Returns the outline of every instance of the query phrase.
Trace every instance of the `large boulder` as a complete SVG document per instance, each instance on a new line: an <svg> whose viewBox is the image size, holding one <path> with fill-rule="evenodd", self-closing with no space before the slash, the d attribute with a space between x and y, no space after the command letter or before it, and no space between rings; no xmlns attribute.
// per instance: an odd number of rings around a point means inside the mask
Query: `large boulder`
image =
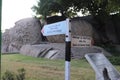
<svg viewBox="0 0 120 80"><path fill-rule="evenodd" d="M46 43L48 44L44 44L30 45L23 45L21 49L20 50L20 54L26 55L28 56L39 57L51 59L64 59L65 57L65 44L63 43ZM90 47L72 47L71 50L71 57L77 59L83 58L86 53L102 53L106 55L106 56L110 56L110 53L109 53L102 48L96 46L92 46Z"/></svg>
<svg viewBox="0 0 120 80"><path fill-rule="evenodd" d="M44 44L30 45L23 45L21 49L20 50L20 54L27 55L28 56L39 57L53 59L63 59L65 54L65 44L63 43L46 43L48 44Z"/></svg>
<svg viewBox="0 0 120 80"><path fill-rule="evenodd" d="M41 28L40 28L41 26L40 21L38 19L34 18L24 18L26 19L22 19L16 22L14 27L10 29L5 31L2 35L2 53L11 52L19 52L20 49L22 45L29 44L37 44L41 42L41 32L40 34Z"/></svg>
<svg viewBox="0 0 120 80"><path fill-rule="evenodd" d="M91 24L90 24L86 21L79 18L75 18L71 19L71 31L72 33L71 34L73 35L86 36L92 37L93 33L92 27ZM47 38L49 42L61 43L65 42L65 35L56 35L54 36L48 36Z"/></svg>

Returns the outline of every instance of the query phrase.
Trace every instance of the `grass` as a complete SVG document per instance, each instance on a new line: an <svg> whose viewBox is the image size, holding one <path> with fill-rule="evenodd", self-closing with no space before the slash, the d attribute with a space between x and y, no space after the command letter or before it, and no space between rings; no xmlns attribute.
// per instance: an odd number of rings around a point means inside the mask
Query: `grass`
<svg viewBox="0 0 120 80"><path fill-rule="evenodd" d="M8 54L6 55L2 55L1 58L1 73L3 76L3 73L7 70L14 72L16 72L18 69L23 68L26 70L26 80L64 80L64 60L52 60L40 58L34 58L29 56L25 56L20 54L12 54L8 55ZM71 80L95 80L95 74L93 70L90 65L89 65L85 59L80 59L82 60L72 60L71 63ZM117 68L118 69L120 70L120 68L118 65Z"/></svg>

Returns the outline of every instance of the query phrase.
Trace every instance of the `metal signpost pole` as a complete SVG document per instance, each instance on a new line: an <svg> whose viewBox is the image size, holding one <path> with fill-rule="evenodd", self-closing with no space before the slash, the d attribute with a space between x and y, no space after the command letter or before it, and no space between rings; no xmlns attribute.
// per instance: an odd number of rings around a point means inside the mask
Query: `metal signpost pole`
<svg viewBox="0 0 120 80"><path fill-rule="evenodd" d="M67 24L66 28L67 26L66 31L66 35L65 33L66 40L65 38L66 43L66 47L64 48L66 48L65 51L65 80L70 80L70 68L71 54L71 24L69 23L69 19L66 19L67 23Z"/></svg>
<svg viewBox="0 0 120 80"><path fill-rule="evenodd" d="M67 20L63 21L51 24L47 25L44 26L41 31L44 36L50 36L54 35L65 34L66 45L65 52L65 80L70 80L70 68L71 54L71 24L69 20L70 19L65 19Z"/></svg>

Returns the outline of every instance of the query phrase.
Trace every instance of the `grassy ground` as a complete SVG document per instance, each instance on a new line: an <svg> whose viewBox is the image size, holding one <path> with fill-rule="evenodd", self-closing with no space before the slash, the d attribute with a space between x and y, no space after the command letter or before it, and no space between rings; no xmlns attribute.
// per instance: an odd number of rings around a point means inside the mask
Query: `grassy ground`
<svg viewBox="0 0 120 80"><path fill-rule="evenodd" d="M26 70L26 80L64 80L64 60L52 60L39 58L35 58L27 56L26 56L19 54L12 54L8 55L2 55L1 58L1 72L3 76L3 73L7 70L14 72L16 72L18 69L23 68ZM82 60L72 60L71 63L71 80L95 80L95 75L93 70L90 65L89 65L85 59L80 59ZM120 66L116 66L116 67L120 72Z"/></svg>

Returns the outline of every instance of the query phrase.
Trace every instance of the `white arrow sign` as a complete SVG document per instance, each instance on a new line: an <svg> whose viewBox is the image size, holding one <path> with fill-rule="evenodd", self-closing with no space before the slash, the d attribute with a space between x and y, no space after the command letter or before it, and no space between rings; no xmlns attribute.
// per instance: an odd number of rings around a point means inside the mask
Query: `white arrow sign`
<svg viewBox="0 0 120 80"><path fill-rule="evenodd" d="M65 34L66 32L66 30L67 26L66 28L67 24L67 20L63 21L51 24L47 25L44 26L41 31L44 36L49 36L54 35Z"/></svg>

